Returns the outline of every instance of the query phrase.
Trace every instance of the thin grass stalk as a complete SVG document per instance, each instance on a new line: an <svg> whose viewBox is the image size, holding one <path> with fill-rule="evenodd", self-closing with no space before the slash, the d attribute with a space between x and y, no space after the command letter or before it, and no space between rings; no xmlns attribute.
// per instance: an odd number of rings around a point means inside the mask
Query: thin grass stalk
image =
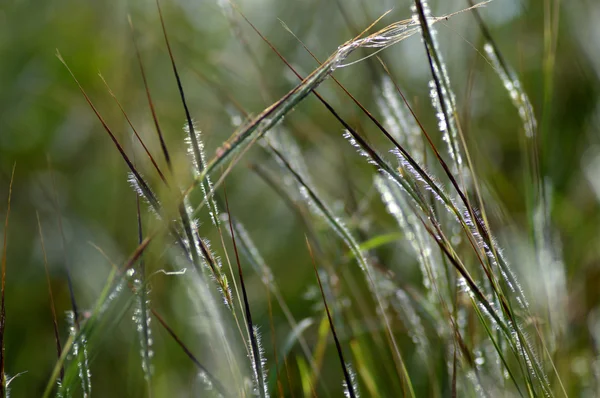
<svg viewBox="0 0 600 398"><path fill-rule="evenodd" d="M280 366L278 358L277 342L274 321L273 317L273 313L271 293L270 289L268 287L265 289L267 296L267 302L269 321L270 330L271 336L271 343L273 350L273 355L275 363L275 374L277 390L279 398L283 398L284 396L283 387L280 378Z"/></svg>
<svg viewBox="0 0 600 398"><path fill-rule="evenodd" d="M384 174L391 178L410 193L413 198L417 198L421 197L403 177L385 163L368 145L362 138L358 137L361 141L350 141L353 145L357 146L365 151L364 155L373 160L374 164L379 167ZM444 202L449 210L455 214L468 233L470 230L468 224L463 218L463 214L458 209L452 200L444 194L441 188L417 165L419 171L412 169L412 173L417 176L425 176L427 180L425 182L428 189L437 194L436 197ZM430 210L428 206L421 207L425 214L429 214ZM408 163L408 159L404 167L412 168L413 159L412 163ZM435 222L435 217L432 213L433 218L429 218ZM417 203L423 203L423 201L417 201ZM352 135L353 140L356 136ZM489 274L490 279L493 276Z"/></svg>
<svg viewBox="0 0 600 398"><path fill-rule="evenodd" d="M453 161L453 168L454 174L462 175L462 158L459 145L457 141L458 135L458 130L455 117L457 113L455 102L455 98L451 88L448 74L440 53L438 47L435 37L436 32L432 28L430 12L426 0L415 0L416 14L413 18L418 21L421 26L421 33L426 46L426 51L432 74L433 82L431 98L433 102L434 107L438 110L439 128L444 135L444 140L448 144L451 157Z"/></svg>
<svg viewBox="0 0 600 398"><path fill-rule="evenodd" d="M99 73L98 75L101 79L105 85L109 93L113 99L116 103L127 122L129 126L132 130L139 143L140 143L151 162L158 174L161 180L168 187L168 182L153 156L152 155L127 114L124 109L122 105L106 81L102 74Z"/></svg>
<svg viewBox="0 0 600 398"><path fill-rule="evenodd" d="M64 267L67 279L67 283L69 292L69 296L71 304L71 308L75 317L75 325L79 328L79 323L78 308L71 275L71 270L68 253L67 252L67 245L63 227L58 194L50 161L50 157L47 158L53 189L53 197L52 197L57 214L57 218L59 230L60 231L62 248L64 259Z"/></svg>
<svg viewBox="0 0 600 398"><path fill-rule="evenodd" d="M350 398L357 398L357 393L355 384L351 377L349 367L344 358L343 352L335 327L329 308L319 273L308 238L305 237L308 249L318 283L330 328L334 339L338 356L343 373L346 385L346 395Z"/></svg>
<svg viewBox="0 0 600 398"><path fill-rule="evenodd" d="M173 72L177 85L180 97L185 113L187 125L186 131L187 131L195 166L198 174L201 174L206 165L202 142L199 140L196 131L185 95L183 86L169 40L163 15L159 0L156 0L156 4L163 34ZM218 225L218 211L214 200L209 200L210 213L211 219L214 225ZM201 183L205 198L208 190L212 195L212 187L209 177Z"/></svg>
<svg viewBox="0 0 600 398"><path fill-rule="evenodd" d="M142 364L142 368L147 385L148 396L152 397L152 376L153 372L152 359L153 355L152 348L152 333L150 323L148 290L147 286L145 261L141 255L139 261L137 272L140 274L134 280L134 284L136 285L137 307L134 311L134 320L139 335L140 343L140 351ZM137 230L138 228L138 246L143 242L143 230L142 219L140 209L140 201L138 196L136 196Z"/></svg>
<svg viewBox="0 0 600 398"><path fill-rule="evenodd" d="M153 102L151 96L141 56L137 42L134 29L132 20L130 16L128 16L128 21L130 28L133 43L141 75L145 89L146 95L157 135L158 136L162 152L169 169L171 169L171 162L170 155L168 150L159 124L158 119Z"/></svg>
<svg viewBox="0 0 600 398"><path fill-rule="evenodd" d="M161 315L153 309L151 309L153 315L158 322L167 332L179 346L183 350L186 355L198 368L201 373L207 376L210 381L210 385L214 387L223 397L232 397L222 383L213 375L208 370L197 358L182 340L178 336L173 329L169 326Z"/></svg>
<svg viewBox="0 0 600 398"><path fill-rule="evenodd" d="M538 264L544 276L549 272L542 269L549 264L544 264L543 258L547 257L547 252L551 251L549 239L549 206L547 197L549 193L544 189L540 168L540 157L538 153L538 143L537 124L531 103L516 74L503 57L489 30L479 13L475 10L474 14L486 42L484 48L510 97L522 120L526 136L528 175L530 184L525 184L528 191L530 186L535 186L534 198L528 205L533 243L535 247ZM555 319L554 310L560 309L560 304L548 305L549 330L551 334L561 330L560 320ZM552 295L549 290L549 282L545 278L544 283L548 302L555 302L556 290ZM551 345L554 345L555 336L552 336ZM560 376L555 372L561 386ZM551 356L548 357L554 366ZM547 350L545 343L543 348Z"/></svg>
<svg viewBox="0 0 600 398"><path fill-rule="evenodd" d="M304 181L302 177L294 170L281 153L271 146L270 148L277 159L281 161L287 170L291 173L298 183L301 189L305 192L307 200L309 200L328 222L333 230L339 235L353 253L360 268L364 273L373 294L377 302L380 313L383 318L386 328L388 341L394 353L393 357L398 371L402 378L404 387L408 389L408 394L414 398L414 391L410 377L391 328L390 322L386 313L381 296L375 283L375 279L370 265L367 261L362 252L359 245L351 234L343 224L341 220L336 217Z"/></svg>
<svg viewBox="0 0 600 398"><path fill-rule="evenodd" d="M437 286L436 280L432 278L431 273L427 270L427 276L431 281L431 286L438 299L444 314L448 319L455 337L455 347L458 341L463 354L466 359L470 367L476 370L473 365L473 361L467 349L464 344L455 320L452 318L457 316L452 314L447 307L446 299L441 295L440 289ZM398 203L399 195L392 195L391 186L387 187L384 185L384 181L380 179L381 183L379 185L384 200L388 205L388 210L394 214L402 209L402 205ZM433 233L425 224L422 218L418 216L418 221L429 233ZM432 249L423 248L422 245L417 246L417 250L429 252ZM485 323L484 326L488 332L490 338L494 340L494 336ZM454 363L452 366L453 379L455 382L456 370ZM469 296L473 302L473 306L477 305L476 299L473 294ZM438 238L434 237L436 242L440 243ZM406 221L400 220L401 225ZM436 229L440 227L436 223ZM408 233L414 233L409 230ZM428 270L431 266L426 267ZM479 312L478 308L474 309ZM456 309L456 305L453 307ZM494 341L496 347L497 345Z"/></svg>
<svg viewBox="0 0 600 398"><path fill-rule="evenodd" d="M75 323L75 314L70 310L67 314L67 323L69 327L69 335L73 338L71 363L75 363L77 368L77 375L80 381L82 396L85 398L91 397L92 388L91 377L91 372L89 364L88 339L85 333L78 333L80 329ZM68 366L66 376L64 380L65 384L60 389L64 391L65 395L69 395L70 377L72 366Z"/></svg>
<svg viewBox="0 0 600 398"><path fill-rule="evenodd" d="M230 288L220 268L220 264L214 258L206 242L198 235L197 227L192 219L194 211L188 206L183 204L180 208L180 215L190 246L194 246L190 250L197 263L198 255L193 254L199 250L204 260L209 266L218 284L227 306L232 311L234 318L238 322L234 309ZM182 83L169 40L163 15L159 0L155 0L169 57L186 117L187 126L185 129L188 135L189 148L192 156L195 174L200 174L206 166L205 155L203 149L203 144L195 128L188 105ZM200 183L206 201L209 207L209 214L213 225L218 226L220 236L219 212L214 197L214 191L209 175ZM241 303L237 286L234 278L234 286L238 299ZM189 197L184 193L184 203ZM158 125L155 114L153 113L157 127Z"/></svg>
<svg viewBox="0 0 600 398"><path fill-rule="evenodd" d="M392 24L366 37L358 37L343 44L321 65L316 69L298 85L248 123L244 125L229 138L222 146L218 148L216 156L208 162L206 167L201 174L197 176L191 189L203 182L207 176L217 169L234 155L247 145L248 141L252 142L254 137L259 138L273 127L302 100L313 91L338 68L351 65L357 61L347 64L342 64L357 48L376 48L375 53L391 46L411 36L420 30L419 24L413 20L404 20ZM440 17L431 17L431 23L435 23L450 17L456 13ZM478 7L486 3L475 5Z"/></svg>
<svg viewBox="0 0 600 398"><path fill-rule="evenodd" d="M164 157L172 177L172 165L170 155L164 139L162 131L154 105L146 76L145 70L135 36L135 31L130 16L128 19L132 36L132 39L145 90L148 103ZM187 246L185 240L179 237L179 242L183 249L188 255L197 272L201 272L199 256L194 234L191 225L191 220L184 203L178 204L178 210L184 232L187 239ZM162 181L168 186L166 180Z"/></svg>
<svg viewBox="0 0 600 398"><path fill-rule="evenodd" d="M132 177L130 181L140 196L144 197L148 202L155 213L159 215L161 211L161 207L160 203L148 185L129 158L114 134L95 107L81 85L60 54L57 49L56 55L67 69L79 88L87 102L101 123L129 168ZM177 229L172 223L167 221L168 229L175 239L180 248L189 256L190 260L196 269L200 272L197 249L192 229L190 225L190 219L183 202L178 205L179 213L184 230L188 238L187 244ZM157 118L154 122L158 125ZM154 113L152 117L157 117Z"/></svg>
<svg viewBox="0 0 600 398"><path fill-rule="evenodd" d="M484 50L502 81L505 88L508 92L512 101L522 120L525 132L528 175L530 183L525 185L528 191L530 186L534 186L534 192L533 199L528 203L528 207L531 221L533 242L536 249L537 260L540 267L543 267L542 259L549 246L547 234L549 229L547 211L547 199L541 176L538 144L537 123L531 103L518 78L515 73L505 60L480 14L475 9L474 14L485 40ZM561 378L557 371L551 356L547 356L552 365L563 393L566 394ZM551 309L549 308L548 317L552 334L555 322L551 322L554 317ZM548 291L548 282L545 280L546 293L549 301L551 295ZM548 350L540 334L543 350ZM542 271L543 276L547 273Z"/></svg>
<svg viewBox="0 0 600 398"><path fill-rule="evenodd" d="M44 267L49 296L50 303L50 308L52 315L53 325L53 329L56 346L57 358L60 358L62 348L58 326L58 323L54 298L48 267L47 257L45 247L43 236L42 227L39 216L39 214L36 210L36 216L38 224L38 231L40 238L40 242L44 263ZM61 383L64 376L64 367L61 367L60 374L57 380L58 387Z"/></svg>
<svg viewBox="0 0 600 398"><path fill-rule="evenodd" d="M60 373L60 370L68 357L72 352L74 344L79 343L81 339L89 335L89 331L96 331L95 328L98 323L99 319L105 313L109 306L121 293L127 271L134 265L141 255L146 249L152 238L148 236L136 249L124 264L119 268L114 268L110 274L91 314L87 320L77 332L69 337L64 346L61 355L52 372L44 391L43 398L49 397L55 382ZM63 391L68 387L64 383L61 387Z"/></svg>
<svg viewBox="0 0 600 398"><path fill-rule="evenodd" d="M247 322L247 330L251 344L252 350L251 350L253 365L253 373L255 378L256 388L261 398L265 398L269 396L265 383L266 377L266 372L264 368L264 362L262 358L262 351L259 345L257 331L252 319L247 292L244 279L236 241L235 234L233 227L226 190L224 191L226 208L229 219L229 227L232 239L234 250L243 297L244 309Z"/></svg>
<svg viewBox="0 0 600 398"><path fill-rule="evenodd" d="M106 123L91 101L87 94L57 49L56 56L65 67L79 88L86 101L101 123L118 150L131 172L134 176L144 196L157 213L159 212L160 208L156 197L139 173L125 152L123 148L112 131Z"/></svg>
<svg viewBox="0 0 600 398"><path fill-rule="evenodd" d="M376 176L376 185L388 210L397 220L401 228L405 230L407 237L411 242L418 257L418 262L423 263L422 269L425 285L430 295L429 300L433 300L435 294L435 300L439 302L442 312L451 326L455 339L454 345L455 349L458 341L469 366L473 368L473 362L462 340L455 319L456 315L453 315L447 306L448 297L444 297L438 285L439 281L434 275L430 257L432 252L420 229L423 228L422 220L410 212L414 212L397 192L398 188L393 182ZM400 303L402 313L412 326L411 336L420 350L423 358L429 358L428 345L424 340L424 332L421 324L413 320L417 317L416 313L408 315L408 310L414 311L407 299ZM407 223L408 214L416 218L412 223ZM399 290L396 294L399 299L404 295L404 290ZM434 370L429 367L431 377L435 379ZM452 372L456 371L454 364ZM456 304L453 308L456 312Z"/></svg>
<svg viewBox="0 0 600 398"><path fill-rule="evenodd" d="M1 297L0 308L0 387L0 396L4 398L8 396L8 384L6 378L5 365L6 367L5 347L4 340L6 328L6 316L5 295L6 275L7 259L8 237L8 229L11 206L12 190L16 165L14 163L11 175L7 203L7 207L3 235L3 246L1 264L1 284L0 293Z"/></svg>
<svg viewBox="0 0 600 398"><path fill-rule="evenodd" d="M169 335L182 350L185 354L197 367L202 376L205 384L212 389L214 388L221 396L226 397L231 396L219 381L197 358L178 336L173 329L154 308L148 307L150 313L167 332ZM127 274L127 284L130 289L136 296L140 289L136 279L130 277L136 275L132 271L131 267L126 267L119 269L104 252L102 249L92 244L107 260L111 265L112 269L118 273L122 273L124 269L128 269L130 274ZM147 279L143 287L147 289L148 281ZM150 237L144 240L149 240Z"/></svg>
<svg viewBox="0 0 600 398"><path fill-rule="evenodd" d="M156 4L163 34L175 78L182 103L184 108L189 130L189 137L193 147L194 155L198 165L200 164L200 149L197 142L191 115L189 111L179 73L174 59L167 32L159 0L156 0Z"/></svg>
<svg viewBox="0 0 600 398"><path fill-rule="evenodd" d="M182 203L177 207L187 239L187 248L181 240L184 250L191 254L190 260L198 272L202 274L199 264L200 255L208 266L219 287L221 293L227 306L232 312L237 324L238 320L233 308L233 300L227 280L221 272L220 265L209 248L209 243L203 240L198 233L196 222L193 218L193 212L187 202L188 198L184 194ZM166 42L180 92L188 123L187 129L193 163L195 167L194 172L198 173L205 165L205 161L202 142L196 134L187 105L173 56L170 47L159 3L157 2L160 17ZM169 153L163 138L162 132L154 106L146 77L142 60L133 32L133 24L129 18L136 53L150 109L157 133L161 142L161 146L170 171L172 172ZM209 202L211 219L215 225L219 226L218 210L212 198L214 193L209 177L207 177L206 184L202 184L205 200ZM207 187L211 195L207 196ZM237 287L233 281L237 293Z"/></svg>
<svg viewBox="0 0 600 398"><path fill-rule="evenodd" d="M235 234L236 233L239 245L238 248L246 258L259 276L270 294L273 294L285 317L291 328L294 329L299 325L282 295L280 290L271 270L263 258L249 235L243 226L235 217L232 221ZM301 347L308 361L311 361L311 356L308 344L304 338L300 335L299 342Z"/></svg>
<svg viewBox="0 0 600 398"><path fill-rule="evenodd" d="M491 329L488 326L487 322L491 318L496 325L501 329L506 337L512 342L510 329L506 326L496 311L476 284L460 259L456 254L440 230L434 231L422 220L422 224L441 249L444 254L450 261L462 277L469 296L472 301L474 310L475 310L490 339L493 343L507 371L517 390L522 395L517 381L503 355L501 348L498 346ZM482 314L482 309L486 312L487 318ZM513 352L517 355L516 348L513 347Z"/></svg>
<svg viewBox="0 0 600 398"><path fill-rule="evenodd" d="M517 294L517 300L523 309L528 310L527 302L519 285L503 258L495 248L495 244L488 231L487 222L481 219L470 205L468 200L456 183L456 181L441 158L424 129L423 131L436 155L441 164L468 210L463 220L463 214L456 213L460 221L461 219L467 235L471 239L471 232L465 228L469 226L475 228L478 232L473 237L477 246L485 249L488 259L493 259L492 264L496 264L500 267L502 274L512 291ZM486 268L484 262L480 260L487 277L492 283L493 289L501 304L502 309L511 321L523 356L528 363L534 363L532 371L542 382L542 389L548 391L543 382L546 378L529 345L524 338L516 321L513 314L512 305L499 287L490 269Z"/></svg>

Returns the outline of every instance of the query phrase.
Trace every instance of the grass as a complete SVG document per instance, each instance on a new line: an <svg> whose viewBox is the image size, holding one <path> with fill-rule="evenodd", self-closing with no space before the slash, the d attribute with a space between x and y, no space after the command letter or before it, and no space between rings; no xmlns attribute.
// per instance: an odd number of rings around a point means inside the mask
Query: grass
<svg viewBox="0 0 600 398"><path fill-rule="evenodd" d="M286 29L315 62L313 71L306 76L233 3L222 3L230 25L260 78L262 98L280 98L254 116L226 89L203 78L217 93L220 108L230 110L232 135L208 157L204 138L194 121L189 90L169 32L171 20L155 2L167 55L185 119L187 158L169 144L167 129L162 127L133 22L129 18L134 52L156 136L151 139L141 131L104 78L100 76L132 134L120 135L94 103L68 60L57 54L123 161L136 196L135 212L127 222L135 223L137 246L126 259L114 260L97 246L111 268L100 293L87 312L76 298L71 262L63 262L71 304L65 321L57 312L47 261L42 222L37 219L47 281L57 355L42 396L94 396L95 386L110 382L95 377L94 366L122 333L134 332L133 354L118 355L121 360L133 360L138 371L131 374L130 387L116 387L123 395L162 396L165 391L202 396L333 396L510 396L531 397L578 396L595 385L581 387L561 358L567 343L565 270L553 235L550 190L545 181L536 113L527 93L479 11L485 5L493 8L496 2L473 4L465 10L433 18L426 1L415 0L410 18L375 29L387 19L385 14L321 62L286 24ZM469 121L464 118L436 28L462 13L479 27L483 42L479 53L501 81L522 125L518 133L525 172L527 243L532 249L531 264L509 264L517 256L494 235L510 219L499 216L498 204L472 150L474 137L466 134ZM288 219L304 239L294 241L303 264L314 272L317 288L308 317L283 287L295 283L296 270L270 266L268 257L243 224L243 196L237 188L231 209L227 189L237 183L235 172L252 178L287 208ZM307 135L293 118L295 109L303 106L313 96L344 132L337 146L355 151L351 166L340 171L337 162L345 151L318 153L320 164L334 164L327 172L311 164L301 141ZM421 38L429 80L429 98L409 98L385 54L412 36ZM239 32L246 28L271 56L271 62L281 62L299 82L280 97L269 85L248 38ZM372 101L361 101L333 73L366 64L371 72ZM9 193L4 237L0 339L1 396L9 396L3 336L13 314L5 315L4 291L7 268ZM186 387L171 382L165 364L177 358L187 361L174 369L192 369L193 379ZM554 9L554 24L548 24L545 71L552 75L558 15ZM327 177L344 181L349 191L342 207L328 187ZM536 270L540 278L520 284L524 266ZM56 187L54 195L65 253L69 251L63 231ZM545 75L545 90L552 91L552 76ZM273 227L256 241L268 242ZM594 356L581 357L591 368ZM425 119L436 119L435 129ZM60 331L67 324L68 336Z"/></svg>

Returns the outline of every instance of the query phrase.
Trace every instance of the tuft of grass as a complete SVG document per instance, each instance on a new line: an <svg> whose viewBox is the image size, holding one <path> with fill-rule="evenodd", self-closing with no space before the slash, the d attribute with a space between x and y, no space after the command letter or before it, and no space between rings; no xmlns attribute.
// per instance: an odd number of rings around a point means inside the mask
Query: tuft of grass
<svg viewBox="0 0 600 398"><path fill-rule="evenodd" d="M68 336L63 345L48 269L41 222L37 216L58 357L42 396L91 396L93 362L114 345L125 327L135 333L139 351L140 393L151 398L167 391L202 391L201 396L229 397L270 396L360 396L455 396L569 396L557 361L566 328L564 266L553 244L548 187L543 182L534 108L514 70L509 66L477 10L490 0L441 17L433 17L425 0L414 0L412 17L375 30L387 13L337 48L323 61L284 23L284 27L316 63L306 77L234 3L220 4L235 36L256 70L261 99L280 98L255 115L220 84L200 72L201 79L217 91L218 105L229 111L233 133L207 158L211 128L194 121L194 92L181 65L168 15L156 0L157 15L178 96L177 104L184 127L174 134L166 126L150 89L150 79L131 19L132 46L157 142L152 143L101 74L101 79L118 109L124 127L134 135L133 146L124 145L116 123L102 113L58 50L56 54L118 153L135 194L136 249L127 257L113 262L101 247L94 245L111 266L101 291L85 312L76 300L69 261L64 263L71 306L67 316ZM543 314L532 302L526 285L522 287L495 235L498 220L491 218L494 204L470 152L450 77L435 26L463 12L473 13L485 39L484 50L518 112L524 134L523 156L528 167L528 226L545 296ZM245 197L236 197L234 218L226 186L238 193L258 180L261 193L273 196L288 217L277 221L294 223L286 239L292 244L302 237L302 251L286 254L289 264L275 264L269 258L278 248L270 244L269 229L261 237L252 233L260 228L241 220L266 220L267 216L241 212ZM381 52L413 36L421 38L425 53L430 107L409 96ZM304 147L310 125L287 120L313 95L342 128L332 139L338 151L357 151L356 166L338 163L338 155ZM299 83L282 95L275 92L244 32L244 21ZM4 353L7 232L13 182L11 177L4 235L0 321L0 394L7 397ZM373 102L365 101L333 73L368 62ZM341 205L330 177L346 185L352 203ZM301 280L302 270L291 267L298 262L314 272L317 283ZM268 321L271 346L262 347L260 330ZM69 255L60 215L59 224L64 254ZM316 92L330 78L334 92ZM356 31L341 2L337 3L348 25ZM290 295L305 294L312 307ZM548 73L552 72L552 48L548 48ZM254 155L247 168L235 167ZM178 153L186 143L189 156ZM250 154L256 142L263 150ZM160 160L151 152L161 150ZM426 118L436 121L431 129Z"/></svg>

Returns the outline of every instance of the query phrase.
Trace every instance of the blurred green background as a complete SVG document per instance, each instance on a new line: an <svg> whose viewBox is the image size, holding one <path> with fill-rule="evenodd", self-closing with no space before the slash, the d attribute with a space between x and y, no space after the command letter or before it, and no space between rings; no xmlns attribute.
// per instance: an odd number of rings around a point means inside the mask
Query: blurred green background
<svg viewBox="0 0 600 398"><path fill-rule="evenodd" d="M110 270L110 263L90 243L101 248L119 265L137 246L135 196L126 179L127 168L74 82L55 55L57 48L128 152L132 150L129 128L98 74L103 75L158 160L160 149L147 103L127 17L131 16L160 122L176 162L185 162L184 116L154 1L13 0L0 2L0 215L4 218L11 171L16 163L8 238L6 301L6 371L11 375L27 371L11 383L12 397L39 396L56 361L51 315L36 216L39 211L62 336L66 337L65 311L70 309L64 264L69 263L80 308L91 309ZM567 281L572 351L587 350L598 318L600 271L600 104L597 99L600 87L600 3L593 0L560 2L557 43L553 67L549 67L545 39L550 1L495 0L481 12L506 60L514 67L532 101L540 127L542 172L551 189L551 220L562 250ZM297 80L268 47L237 14L227 15L216 0L162 0L164 16L193 117L204 138L209 159L234 130L231 121L236 109L222 101L229 95L248 112L255 115L291 89ZM466 12L437 25L441 46L457 98L470 152L483 186L496 197L494 228L517 273L527 275L527 266L513 250L527 227L521 122L498 77L480 53L482 40L474 18ZM239 8L304 76L317 67L315 62L279 21L283 22L322 60L385 12L392 9L379 26L411 17L410 2L386 0L239 0ZM306 291L315 282L300 223L282 200L247 167L250 162L261 162L265 154L253 147L226 181L232 213L243 222L272 269L293 312L299 320L314 315ZM317 189L340 209L355 213L354 203L373 195L370 170L342 137L342 128L314 98L308 97L284 122L301 146ZM144 396L135 330L126 319L106 337L91 366L94 396ZM381 53L425 125L441 143L426 88L430 75L420 37L413 37ZM175 391L187 397L195 374L193 366L156 325L156 397ZM338 71L334 74L367 107L377 113L373 94L383 70L374 59ZM196 336L189 326L183 303L161 297L174 284L173 277L156 276L152 284L157 298L153 304L193 347ZM344 117L378 144L382 140L360 112L329 80L318 89ZM255 321L263 331L267 354L272 353L264 289L257 276L247 272ZM380 254L401 269L407 281L419 280L413 260L403 260L403 242L380 248ZM394 232L395 225L377 199L370 199L381 216L376 220L356 218L378 233ZM467 1L431 1L435 16L468 7ZM279 341L288 334L284 318L277 308L273 315ZM157 187L159 179L136 148L141 169ZM170 268L155 246L149 269ZM327 358L325 374L339 377L333 352ZM67 247L62 242L57 213L61 213ZM209 230L206 213L201 220Z"/></svg>

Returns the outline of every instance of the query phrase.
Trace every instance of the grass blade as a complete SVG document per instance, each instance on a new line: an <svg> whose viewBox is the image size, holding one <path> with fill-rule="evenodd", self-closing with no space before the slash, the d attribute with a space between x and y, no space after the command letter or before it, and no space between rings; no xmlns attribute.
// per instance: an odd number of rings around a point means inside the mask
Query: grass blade
<svg viewBox="0 0 600 398"><path fill-rule="evenodd" d="M0 308L0 378L0 396L4 398L8 396L6 375L5 368L6 364L4 338L6 327L6 317L5 294L6 277L7 255L8 231L9 220L11 205L12 190L16 165L15 163L12 171L7 202L7 208L4 226L3 247L1 263L1 288L0 293L1 297Z"/></svg>
<svg viewBox="0 0 600 398"><path fill-rule="evenodd" d="M331 227L342 239L353 253L360 268L363 272L373 295L376 300L385 325L388 342L394 353L393 357L398 371L403 381L403 386L407 388L407 392L414 398L414 390L403 359L394 337L381 295L378 290L373 273L372 268L361 251L358 243L339 218L335 216L325 204L305 182L303 178L295 171L280 152L271 146L269 148L276 157L292 175L298 183L301 190L305 195L306 200L313 205L317 212L321 214Z"/></svg>
<svg viewBox="0 0 600 398"><path fill-rule="evenodd" d="M49 156L47 160L50 171L53 189L53 200L57 214L59 231L60 229L62 249L64 257L64 266L66 274L71 304L71 308L73 312L75 324L79 328L79 313L72 280L69 258L67 250L67 244L62 222L62 215L60 209L58 193L56 186Z"/></svg>
<svg viewBox="0 0 600 398"><path fill-rule="evenodd" d="M358 37L343 44L324 62L298 85L233 134L217 151L216 156L207 163L206 167L200 175L196 177L194 187L204 181L206 177L251 143L262 136L273 127L300 102L313 91L337 69L354 63L344 64L345 60L358 48L373 48L377 49L373 54L400 42L421 30L417 21L411 20L404 20L392 24L376 32L364 37ZM430 18L432 23L439 22L457 13L453 13L443 17ZM476 7L480 6L486 3L479 3Z"/></svg>
<svg viewBox="0 0 600 398"><path fill-rule="evenodd" d="M154 124L164 157L169 169L171 168L171 162L170 155L168 150L158 121L158 117L153 103L142 60L135 36L135 33L132 21L130 16L128 16L128 20L130 27L132 38L141 75L146 93L146 95Z"/></svg>
<svg viewBox="0 0 600 398"><path fill-rule="evenodd" d="M227 390L219 380L215 376L211 374L208 370L197 358L192 352L183 342L178 336L173 329L169 326L161 315L153 309L151 309L153 315L159 323L175 341L193 363L197 366L200 371L214 388L224 397L228 397L232 396L227 391Z"/></svg>
<svg viewBox="0 0 600 398"><path fill-rule="evenodd" d="M73 351L74 344L79 344L81 339L90 339L92 334L100 332L96 327L109 306L122 292L126 274L147 248L152 239L152 235L144 239L143 241L123 264L119 269L115 267L109 276L90 316L78 331L69 337L64 346L60 357L55 366L44 391L43 398L49 397L55 382L59 376L61 369L67 358ZM73 373L71 364L65 371L65 381L58 392L65 392L71 384L66 382L67 376Z"/></svg>
<svg viewBox="0 0 600 398"><path fill-rule="evenodd" d="M136 307L134 311L134 320L139 336L142 368L147 384L148 392L148 396L152 397L151 382L153 372L152 359L153 355L152 348L152 331L150 323L150 317L148 291L146 277L146 268L143 256L140 256L137 272L140 275L134 278L134 284L136 296ZM138 245L142 244L143 238L143 229L139 196L136 196L136 205L138 236Z"/></svg>
<svg viewBox="0 0 600 398"><path fill-rule="evenodd" d="M344 374L346 395L351 398L356 398L358 395L356 391L357 387L350 374L349 366L344 358L343 351L339 340L336 331L323 288L317 267L308 238L305 237L308 249L318 283L329 324L335 343L338 356Z"/></svg>
<svg viewBox="0 0 600 398"><path fill-rule="evenodd" d="M244 308L247 324L247 330L252 349L251 354L253 362L253 373L255 380L255 387L260 397L265 398L269 396L266 386L266 371L264 367L264 362L262 349L259 342L258 331L256 327L253 323L249 303L247 292L240 260L232 222L226 190L224 191L226 208L229 219L229 227L232 239L234 250L243 297Z"/></svg>
<svg viewBox="0 0 600 398"><path fill-rule="evenodd" d="M50 305L53 321L53 328L56 345L57 355L57 359L61 357L62 348L58 326L57 316L56 311L51 283L48 269L48 265L42 230L41 221L40 223L39 214L36 210L36 216L38 223L38 230L40 238L40 242L44 261L44 268L46 277L46 281L48 286ZM59 386L62 381L64 377L64 367L61 367L60 375L57 381Z"/></svg>

